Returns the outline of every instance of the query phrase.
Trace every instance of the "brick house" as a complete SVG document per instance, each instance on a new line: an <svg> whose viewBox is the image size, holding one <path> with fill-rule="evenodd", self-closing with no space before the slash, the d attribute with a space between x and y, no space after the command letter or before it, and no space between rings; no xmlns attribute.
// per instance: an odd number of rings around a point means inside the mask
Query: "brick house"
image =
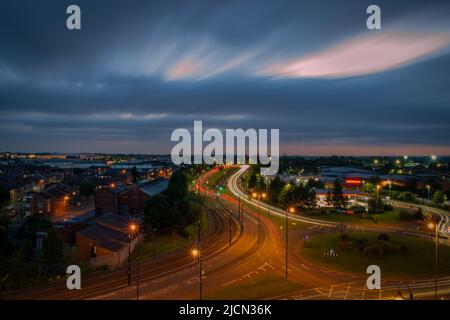
<svg viewBox="0 0 450 320"><path fill-rule="evenodd" d="M128 229L129 219L115 214L108 214L106 213L96 219L94 224L76 233L77 256L80 261L88 261L90 265L96 267L105 266L118 266L128 259L128 246L130 245L131 253L141 239L142 235L131 239L128 233Z"/></svg>

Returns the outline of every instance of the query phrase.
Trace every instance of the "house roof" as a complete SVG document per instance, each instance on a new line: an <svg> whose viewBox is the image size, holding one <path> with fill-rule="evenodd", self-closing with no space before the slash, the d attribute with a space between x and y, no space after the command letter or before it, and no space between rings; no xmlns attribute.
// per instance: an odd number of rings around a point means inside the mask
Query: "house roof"
<svg viewBox="0 0 450 320"><path fill-rule="evenodd" d="M96 243L96 246L104 248L111 251L116 252L125 246L128 246L128 235L122 232L105 226L100 224L94 224L78 232L80 234Z"/></svg>
<svg viewBox="0 0 450 320"><path fill-rule="evenodd" d="M143 192L150 196L153 196L157 194L161 193L167 189L170 181L164 178L158 178L148 183L141 185L140 188Z"/></svg>
<svg viewBox="0 0 450 320"><path fill-rule="evenodd" d="M109 213L105 213L96 218L95 220L96 224L125 233L127 233L127 229L130 221L131 220L126 217L115 214Z"/></svg>

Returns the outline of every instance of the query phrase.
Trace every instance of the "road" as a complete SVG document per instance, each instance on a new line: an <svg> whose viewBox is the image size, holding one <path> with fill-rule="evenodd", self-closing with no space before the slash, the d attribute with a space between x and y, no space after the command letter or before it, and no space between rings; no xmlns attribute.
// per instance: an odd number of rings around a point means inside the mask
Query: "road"
<svg viewBox="0 0 450 320"><path fill-rule="evenodd" d="M392 201L394 205L398 207L411 208L420 208L425 213L429 213L439 217L438 228L440 236L444 238L450 238L450 212L440 209L423 205L404 202L399 201L395 200L397 201Z"/></svg>
<svg viewBox="0 0 450 320"><path fill-rule="evenodd" d="M300 283L306 282L311 288L295 294L280 295L272 298L284 298L291 297L307 299L314 298L361 299L376 298L390 299L396 297L398 289L410 288L422 296L430 296L434 294L434 279L429 279L421 281L402 281L392 280L382 281L382 286L383 290L370 291L365 289L365 282L368 275L353 275L319 267L304 260L299 254L300 248L290 247L288 256L291 257L289 260L291 278ZM248 197L239 187L239 178L248 168L248 166L242 166L240 170L231 177L228 182L228 187L235 197L239 198L247 204L260 209L272 215L282 218L286 217L286 212L276 207L270 206L260 201ZM297 236L297 244L300 243L306 232L311 234L318 229L327 232L335 232L339 229L340 223L320 220L300 216L296 214L288 213L288 218L291 224L298 222L310 224L309 231L300 232ZM368 231L391 232L400 232L405 235L423 237L429 238L429 233L411 230L399 230L375 225L373 226L365 226L364 229ZM450 292L450 277L441 277L438 281L438 289L440 295L448 295ZM344 296L341 290L336 288L346 287Z"/></svg>
<svg viewBox="0 0 450 320"><path fill-rule="evenodd" d="M7 299L87 299L99 296L113 292L118 292L129 289L127 285L127 264L114 270L109 271L89 273L82 277L82 290L67 290L65 280L56 281L51 283L13 291L5 292L0 295L0 298ZM143 262L141 262L140 273L140 278L142 283L165 277L180 270L186 269L195 264L194 260L190 257L187 248L181 248L172 253ZM205 258L211 258L228 248L228 243L229 235L225 227L228 223L228 221L221 211L210 207L209 214L209 225L208 232L201 236L204 238L203 245ZM132 279L134 284L136 280L136 263L133 264ZM232 236L234 241L239 235L235 226Z"/></svg>
<svg viewBox="0 0 450 320"><path fill-rule="evenodd" d="M245 165L238 172L232 175L228 181L228 187L235 197L224 194L217 196L215 191L206 188L205 181L214 171L208 173L199 179L199 191L208 197L211 230L209 235L204 235L201 248L203 269L202 283L204 298L236 285L244 285L251 280L263 279L267 276L284 277L285 259L284 234L279 225L266 215L251 208L255 206L267 210L267 205L258 201L249 200L238 187L239 177L246 171ZM413 289L416 297L422 295L428 297L434 293L434 280L426 280L418 282L386 280L382 282L382 290L365 290L366 275L359 275L344 273L318 266L302 258L300 251L301 239L305 233L325 232L336 231L341 224L293 215L289 215L290 224L301 222L311 225L305 230L294 230L289 231L288 264L289 280L298 284L300 289L290 292L272 293L266 297L270 299L394 299L400 289L404 293L408 286ZM188 248L182 248L176 252L141 263L140 282L140 299L199 299L199 266L189 254ZM65 288L65 280L32 288L5 293L1 298L14 299L136 299L136 279L133 265L132 286L128 287L126 283L126 266L112 271L88 274L82 277L82 290L69 290ZM439 294L449 294L450 278L439 278ZM245 203L242 228L239 221L238 208L238 196ZM279 208L269 207L269 214L284 218L285 212ZM232 245L229 245L229 230L230 220L232 229ZM232 297L239 299L241 293L237 290Z"/></svg>
<svg viewBox="0 0 450 320"><path fill-rule="evenodd" d="M71 206L66 209L63 213L56 214L52 217L52 221L56 224L64 222L65 219L76 218L79 222L91 219L95 217L95 208L94 199L90 199L85 203L79 206Z"/></svg>

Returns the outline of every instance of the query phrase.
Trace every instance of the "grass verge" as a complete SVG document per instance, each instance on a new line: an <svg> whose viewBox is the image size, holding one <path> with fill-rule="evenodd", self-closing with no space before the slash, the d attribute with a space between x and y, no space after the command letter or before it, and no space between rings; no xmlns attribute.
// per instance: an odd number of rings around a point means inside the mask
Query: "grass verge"
<svg viewBox="0 0 450 320"><path fill-rule="evenodd" d="M338 257L331 258L323 254L331 249L337 252L340 239L340 234L333 233L313 236L305 247L301 249L301 253L306 259L340 271L353 273L362 275L366 275L366 270L369 265L377 265L381 268L382 276L394 279L411 279L430 278L434 277L435 255L435 243L426 239L401 236L389 234L389 242L395 246L405 246L407 250L389 250L384 252L381 258L377 257L370 257L367 253L351 248L340 250ZM442 276L450 275L450 246L439 245L439 275ZM355 239L366 239L370 242L375 242L380 233L372 232L356 232L348 234Z"/></svg>

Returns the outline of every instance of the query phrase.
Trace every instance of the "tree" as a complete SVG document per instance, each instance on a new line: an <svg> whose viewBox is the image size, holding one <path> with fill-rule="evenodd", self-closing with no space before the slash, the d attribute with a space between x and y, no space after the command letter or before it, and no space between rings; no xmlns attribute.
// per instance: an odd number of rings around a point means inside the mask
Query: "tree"
<svg viewBox="0 0 450 320"><path fill-rule="evenodd" d="M0 188L0 209L1 209L6 205L9 203L10 199L10 192L7 190L3 188Z"/></svg>
<svg viewBox="0 0 450 320"><path fill-rule="evenodd" d="M164 219L165 213L169 207L169 198L164 194L157 194L148 201L145 208L144 215L144 224L147 229L152 228L160 229L166 226L164 224Z"/></svg>
<svg viewBox="0 0 450 320"><path fill-rule="evenodd" d="M285 206L293 205L297 202L296 199L296 188L291 184L289 183L284 186L279 195L279 200L278 198L279 203Z"/></svg>
<svg viewBox="0 0 450 320"><path fill-rule="evenodd" d="M317 202L315 189L313 188L307 190L305 200L304 198L303 204L307 207L313 208L317 206Z"/></svg>
<svg viewBox="0 0 450 320"><path fill-rule="evenodd" d="M172 198L173 199L180 199L186 196L188 191L188 186L185 174L181 171L176 171L172 176L169 182L168 188L166 192L168 196Z"/></svg>
<svg viewBox="0 0 450 320"><path fill-rule="evenodd" d="M363 186L363 191L366 193L372 193L374 190L374 186L373 184L369 182L365 182Z"/></svg>
<svg viewBox="0 0 450 320"><path fill-rule="evenodd" d="M19 249L20 257L21 255L21 260L24 262L28 262L32 261L34 255L33 250L33 245L31 241L32 240L26 239L21 245Z"/></svg>
<svg viewBox="0 0 450 320"><path fill-rule="evenodd" d="M258 173L257 175L256 173L256 181L255 190L259 192L262 192L266 190L267 188L266 182L264 177L262 176Z"/></svg>
<svg viewBox="0 0 450 320"><path fill-rule="evenodd" d="M1 212L0 210L0 227L4 227L7 231L8 227L9 221L10 220L8 215L4 212Z"/></svg>
<svg viewBox="0 0 450 320"><path fill-rule="evenodd" d="M327 193L326 198L326 202L327 206L331 206L333 204L332 199L332 194L330 190L328 190Z"/></svg>
<svg viewBox="0 0 450 320"><path fill-rule="evenodd" d="M257 178L256 173L255 175L254 173L250 175L248 182L248 189L252 189L256 187L257 183Z"/></svg>
<svg viewBox="0 0 450 320"><path fill-rule="evenodd" d="M346 205L346 200L343 194L343 188L339 181L337 180L335 180L332 195L332 202L335 207L345 207Z"/></svg>
<svg viewBox="0 0 450 320"><path fill-rule="evenodd" d="M5 230L4 229L0 227L0 258L4 258L10 255L12 251L12 246L8 238L8 236Z"/></svg>
<svg viewBox="0 0 450 320"><path fill-rule="evenodd" d="M87 180L85 180L81 182L79 186L79 191L81 196L88 197L92 196L95 192L95 187L96 187L94 182Z"/></svg>
<svg viewBox="0 0 450 320"><path fill-rule="evenodd" d="M413 218L417 220L423 220L424 218L424 216L421 208L419 207L413 214Z"/></svg>
<svg viewBox="0 0 450 320"><path fill-rule="evenodd" d="M278 176L270 182L270 201L274 203L278 203L278 201L280 193L284 186L284 184Z"/></svg>
<svg viewBox="0 0 450 320"><path fill-rule="evenodd" d="M139 173L136 167L137 166L133 166L133 168L131 170L131 174L133 177L133 182L138 182L140 177Z"/></svg>
<svg viewBox="0 0 450 320"><path fill-rule="evenodd" d="M56 232L56 231L52 229L48 233L47 237L43 240L42 244L41 255L41 259L46 262L59 262L63 258L64 248L64 243L63 241Z"/></svg>
<svg viewBox="0 0 450 320"><path fill-rule="evenodd" d="M444 203L446 201L446 197L445 193L441 190L437 190L433 195L433 199L434 203L439 205Z"/></svg>

